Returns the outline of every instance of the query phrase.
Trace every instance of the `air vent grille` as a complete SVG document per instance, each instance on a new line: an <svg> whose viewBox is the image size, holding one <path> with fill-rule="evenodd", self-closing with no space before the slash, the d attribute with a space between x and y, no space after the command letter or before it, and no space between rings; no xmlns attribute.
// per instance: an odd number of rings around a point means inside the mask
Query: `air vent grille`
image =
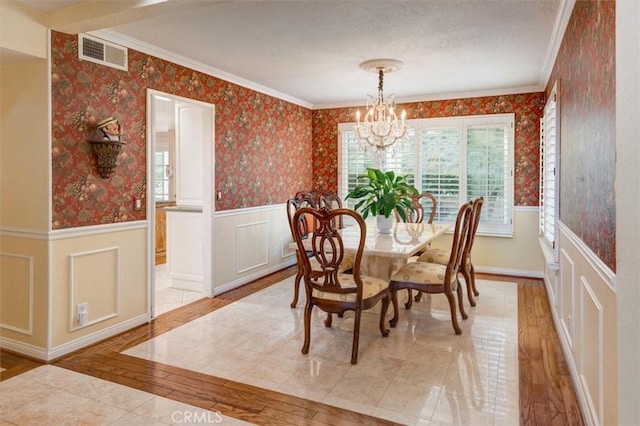
<svg viewBox="0 0 640 426"><path fill-rule="evenodd" d="M79 34L79 48L78 50L80 59L90 61L122 70L127 71L127 48L84 34Z"/></svg>

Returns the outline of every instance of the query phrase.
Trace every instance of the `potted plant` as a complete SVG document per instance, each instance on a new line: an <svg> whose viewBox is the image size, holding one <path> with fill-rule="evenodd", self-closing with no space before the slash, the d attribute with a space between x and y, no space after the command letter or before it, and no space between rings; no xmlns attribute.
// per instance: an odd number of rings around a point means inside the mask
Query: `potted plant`
<svg viewBox="0 0 640 426"><path fill-rule="evenodd" d="M419 193L415 187L408 183L408 178L413 175L397 175L392 171L384 172L378 169L368 168L367 174L359 175L356 179L367 179L366 183L358 185L346 195L345 200L350 199L360 200L355 204L354 209L362 214L365 219L370 215L377 216L378 229L380 233L390 233L394 220L392 213L396 212L405 221L407 209L411 209L411 196Z"/></svg>

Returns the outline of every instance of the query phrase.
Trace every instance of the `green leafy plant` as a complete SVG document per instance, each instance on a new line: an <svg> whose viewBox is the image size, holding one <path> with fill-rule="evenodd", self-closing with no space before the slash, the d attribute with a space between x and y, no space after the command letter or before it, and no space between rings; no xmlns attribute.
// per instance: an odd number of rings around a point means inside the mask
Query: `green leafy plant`
<svg viewBox="0 0 640 426"><path fill-rule="evenodd" d="M401 218L405 221L407 210L411 210L411 195L418 194L418 190L412 185L408 183L408 178L413 175L397 175L392 171L384 172L378 169L368 168L366 174L357 176L358 182L362 179L366 179L367 183L359 184L351 191L346 195L345 199L352 199L359 200L354 207L355 210L361 212L365 220L370 214L371 216L384 215L387 219L395 210Z"/></svg>

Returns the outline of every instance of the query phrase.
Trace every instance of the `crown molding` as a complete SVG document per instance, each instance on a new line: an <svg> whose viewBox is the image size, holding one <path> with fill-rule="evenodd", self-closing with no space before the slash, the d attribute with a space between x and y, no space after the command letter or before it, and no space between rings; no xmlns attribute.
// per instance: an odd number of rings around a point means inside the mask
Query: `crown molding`
<svg viewBox="0 0 640 426"><path fill-rule="evenodd" d="M539 82L545 89L556 61L557 55L561 46L567 26L572 14L576 1L577 0L561 0L556 18L544 63L541 72Z"/></svg>
<svg viewBox="0 0 640 426"><path fill-rule="evenodd" d="M141 52L212 76L267 95L310 109L312 108L312 104L243 78L211 66L206 65L200 62L183 56L111 30L98 30L87 33L94 36Z"/></svg>
<svg viewBox="0 0 640 426"><path fill-rule="evenodd" d="M534 85L530 86L525 86L508 88L492 89L477 91L453 92L427 95L429 94L406 97L396 97L395 101L397 105L408 103L433 101L442 100L461 99L481 97L511 95L518 94L542 92L546 89L544 85ZM357 101L321 104L314 104L311 109L316 110L338 108L363 107L365 99Z"/></svg>

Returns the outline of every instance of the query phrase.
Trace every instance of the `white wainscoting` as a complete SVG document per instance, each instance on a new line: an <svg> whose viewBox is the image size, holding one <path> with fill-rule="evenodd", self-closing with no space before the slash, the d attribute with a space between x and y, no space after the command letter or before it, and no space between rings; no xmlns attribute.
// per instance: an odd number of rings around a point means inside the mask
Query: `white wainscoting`
<svg viewBox="0 0 640 426"><path fill-rule="evenodd" d="M12 253L0 252L0 270L3 274L2 280L3 284L0 288L0 327L5 329L14 331L22 334L29 335L33 335L34 309L34 257Z"/></svg>
<svg viewBox="0 0 640 426"><path fill-rule="evenodd" d="M566 250L560 248L560 279L556 281L556 289L558 297L555 304L562 329L567 341L569 347L574 353L573 340L574 331L573 324L573 316L575 312L575 276L575 262Z"/></svg>
<svg viewBox="0 0 640 426"><path fill-rule="evenodd" d="M119 310L120 277L119 252L119 247L108 247L99 249L69 254L69 328L70 332L99 323L118 316ZM88 307L88 321L84 324L79 324L77 307L78 303L86 303Z"/></svg>
<svg viewBox="0 0 640 426"><path fill-rule="evenodd" d="M217 212L214 219L215 225L214 267L215 287L214 295L230 290L296 263L295 252L289 249L288 244L292 241L286 217L286 209L284 203L266 206Z"/></svg>
<svg viewBox="0 0 640 426"><path fill-rule="evenodd" d="M555 271L547 264L545 274L545 284L548 293L557 295L554 301L550 296L550 304L555 324L586 423L592 425L602 425L617 424L617 309L615 283L615 274L599 260L591 250L568 228L560 222L558 240L559 247L559 271Z"/></svg>
<svg viewBox="0 0 640 426"><path fill-rule="evenodd" d="M240 224L236 226L237 274L242 274L246 272L264 267L269 264L269 221L261 221L250 223Z"/></svg>
<svg viewBox="0 0 640 426"><path fill-rule="evenodd" d="M203 244L203 213L195 211L166 210L166 221L167 267L172 287L177 289L200 292L204 290L203 277L204 273Z"/></svg>
<svg viewBox="0 0 640 426"><path fill-rule="evenodd" d="M590 417L598 420L598 424L604 424L603 414L604 410L604 388L602 383L604 374L604 309L593 287L585 277L580 276L580 309L582 313L582 321L580 325L581 332L578 352L579 356L578 367L580 374L581 384L585 391Z"/></svg>

